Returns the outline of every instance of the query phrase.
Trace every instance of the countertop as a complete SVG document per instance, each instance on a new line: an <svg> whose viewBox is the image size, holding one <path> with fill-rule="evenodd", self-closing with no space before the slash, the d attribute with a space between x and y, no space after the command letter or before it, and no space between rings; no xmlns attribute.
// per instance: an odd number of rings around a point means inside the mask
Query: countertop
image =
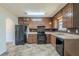
<svg viewBox="0 0 79 59"><path fill-rule="evenodd" d="M45 32L46 34L50 34L57 37L65 39L79 39L79 35L66 33L60 32ZM37 34L37 32L30 32L27 34Z"/></svg>

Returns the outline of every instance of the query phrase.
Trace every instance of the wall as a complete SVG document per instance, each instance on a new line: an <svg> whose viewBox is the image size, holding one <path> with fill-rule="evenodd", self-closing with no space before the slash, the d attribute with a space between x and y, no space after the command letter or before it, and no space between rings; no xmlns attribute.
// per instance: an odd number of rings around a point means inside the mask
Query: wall
<svg viewBox="0 0 79 59"><path fill-rule="evenodd" d="M10 32L10 34L7 29L8 29L8 27L6 27L6 21L7 19L12 20L14 24L17 24L18 21L17 21L17 17L14 16L15 16L10 13L6 10L4 8L0 7L0 54L4 53L7 49L6 49L6 42L8 40L9 37L12 40L13 39L14 40L14 36L16 35L14 33L15 30L13 29L13 32ZM12 24L8 22L8 25L7 26ZM7 38L7 35L8 35L8 38ZM10 28L11 26L9 27ZM8 34L9 33L9 35ZM12 26L13 26L13 25ZM12 30L12 29L11 29ZM13 34L12 33L13 33ZM9 35L10 35L10 36ZM11 38L10 37L11 37Z"/></svg>

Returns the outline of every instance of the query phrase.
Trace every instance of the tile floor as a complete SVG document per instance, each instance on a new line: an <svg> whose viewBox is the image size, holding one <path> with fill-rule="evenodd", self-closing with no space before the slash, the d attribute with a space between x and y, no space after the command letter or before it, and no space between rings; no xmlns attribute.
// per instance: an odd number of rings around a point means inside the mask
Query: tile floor
<svg viewBox="0 0 79 59"><path fill-rule="evenodd" d="M2 56L59 56L59 55L56 51L54 47L50 44L31 44L19 45L15 46L15 45L8 44L7 46L8 48L6 53L2 54Z"/></svg>

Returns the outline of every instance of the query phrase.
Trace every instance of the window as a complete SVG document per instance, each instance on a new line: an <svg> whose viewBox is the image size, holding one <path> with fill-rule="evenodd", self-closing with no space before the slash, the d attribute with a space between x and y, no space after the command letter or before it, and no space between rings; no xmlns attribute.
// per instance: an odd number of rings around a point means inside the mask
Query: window
<svg viewBox="0 0 79 59"><path fill-rule="evenodd" d="M58 29L60 31L66 31L66 28L63 27L63 21L61 17L58 22L58 26L59 24Z"/></svg>

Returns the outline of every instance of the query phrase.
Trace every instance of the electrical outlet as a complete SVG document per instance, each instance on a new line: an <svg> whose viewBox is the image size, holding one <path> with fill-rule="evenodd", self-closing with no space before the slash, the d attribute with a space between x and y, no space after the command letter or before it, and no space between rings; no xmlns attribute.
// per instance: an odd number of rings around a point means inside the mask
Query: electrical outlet
<svg viewBox="0 0 79 59"><path fill-rule="evenodd" d="M76 33L79 33L78 30L79 29L76 29Z"/></svg>

